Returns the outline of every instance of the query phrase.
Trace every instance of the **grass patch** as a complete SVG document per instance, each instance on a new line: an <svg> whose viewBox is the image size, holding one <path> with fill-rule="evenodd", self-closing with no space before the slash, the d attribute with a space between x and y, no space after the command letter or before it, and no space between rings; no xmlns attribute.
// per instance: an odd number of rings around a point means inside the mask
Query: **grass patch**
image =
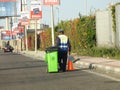
<svg viewBox="0 0 120 90"><path fill-rule="evenodd" d="M95 48L87 49L83 49L77 50L77 52L79 55L86 56L100 57L102 57L109 58L107 57L114 59L120 59L120 50L116 48L101 48L93 47Z"/></svg>

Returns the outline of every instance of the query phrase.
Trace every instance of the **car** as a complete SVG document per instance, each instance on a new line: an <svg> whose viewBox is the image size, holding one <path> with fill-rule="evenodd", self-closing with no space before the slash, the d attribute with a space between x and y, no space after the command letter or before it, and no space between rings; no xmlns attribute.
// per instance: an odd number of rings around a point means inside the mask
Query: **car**
<svg viewBox="0 0 120 90"><path fill-rule="evenodd" d="M10 45L6 45L3 49L4 52L13 52L14 48Z"/></svg>

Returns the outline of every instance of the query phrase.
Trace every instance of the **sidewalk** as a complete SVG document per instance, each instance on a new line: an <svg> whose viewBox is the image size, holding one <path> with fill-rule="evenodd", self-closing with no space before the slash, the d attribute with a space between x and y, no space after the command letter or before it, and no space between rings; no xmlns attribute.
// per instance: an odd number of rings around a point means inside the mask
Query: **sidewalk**
<svg viewBox="0 0 120 90"><path fill-rule="evenodd" d="M80 56L80 58L79 56L80 60L76 62L76 66L80 68L81 67L85 67L91 69L99 69L104 70L108 72L119 73L120 75L120 61L118 60L104 58L96 57L92 57Z"/></svg>
<svg viewBox="0 0 120 90"><path fill-rule="evenodd" d="M75 67L80 68L85 68L94 69L98 69L105 70L109 72L119 73L120 75L120 60L115 60L107 58L94 57L84 56L74 56L75 59L80 58L80 60L79 60L74 63ZM21 53L21 54L31 57L38 58L44 60L45 56L45 51L36 51L38 52L30 51L23 51L19 53Z"/></svg>
<svg viewBox="0 0 120 90"><path fill-rule="evenodd" d="M19 53L26 56L34 58L38 58L44 60L45 56L45 51L36 51L38 52L32 51L20 51Z"/></svg>

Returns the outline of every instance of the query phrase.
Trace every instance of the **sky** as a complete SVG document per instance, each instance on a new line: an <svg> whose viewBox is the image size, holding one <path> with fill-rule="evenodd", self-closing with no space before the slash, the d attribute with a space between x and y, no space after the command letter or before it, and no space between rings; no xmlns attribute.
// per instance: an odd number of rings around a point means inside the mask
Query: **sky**
<svg viewBox="0 0 120 90"><path fill-rule="evenodd" d="M83 15L89 15L91 11L92 12L95 12L95 10L103 10L107 9L108 5L111 3L113 3L120 2L120 0L60 0L60 5L56 6L53 6L54 10L54 21L55 25L62 20L72 20L78 17L79 17L79 13ZM43 4L42 9L43 13L42 22L46 24L51 25L51 19L50 6L44 6Z"/></svg>
<svg viewBox="0 0 120 90"><path fill-rule="evenodd" d="M57 25L57 23L65 20L72 20L79 17L79 13L83 15L89 15L91 11L92 12L95 12L95 10L103 10L107 9L108 5L111 3L113 3L120 2L120 0L60 0L60 5L57 5L53 6L54 14L54 24ZM42 19L40 21L41 23L46 24L50 26L51 26L51 7L49 6L42 5ZM5 24L5 21L2 22ZM31 0L26 0L29 1ZM1 19L0 21L2 21Z"/></svg>

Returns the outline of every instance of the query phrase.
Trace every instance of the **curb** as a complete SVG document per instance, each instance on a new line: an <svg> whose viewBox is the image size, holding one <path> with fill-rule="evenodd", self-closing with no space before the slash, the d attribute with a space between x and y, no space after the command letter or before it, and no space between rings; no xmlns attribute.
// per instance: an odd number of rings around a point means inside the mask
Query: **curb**
<svg viewBox="0 0 120 90"><path fill-rule="evenodd" d="M23 51L19 53L21 54L29 57L36 58L44 59L45 57L45 52L43 51L39 52L35 52L31 51L32 52L28 51Z"/></svg>
<svg viewBox="0 0 120 90"><path fill-rule="evenodd" d="M120 73L120 68L118 67L113 67L109 65L106 66L104 65L92 63L80 61L79 61L75 63L77 65L74 65L78 68L88 68L92 70L93 69L98 69L105 70L107 72Z"/></svg>

